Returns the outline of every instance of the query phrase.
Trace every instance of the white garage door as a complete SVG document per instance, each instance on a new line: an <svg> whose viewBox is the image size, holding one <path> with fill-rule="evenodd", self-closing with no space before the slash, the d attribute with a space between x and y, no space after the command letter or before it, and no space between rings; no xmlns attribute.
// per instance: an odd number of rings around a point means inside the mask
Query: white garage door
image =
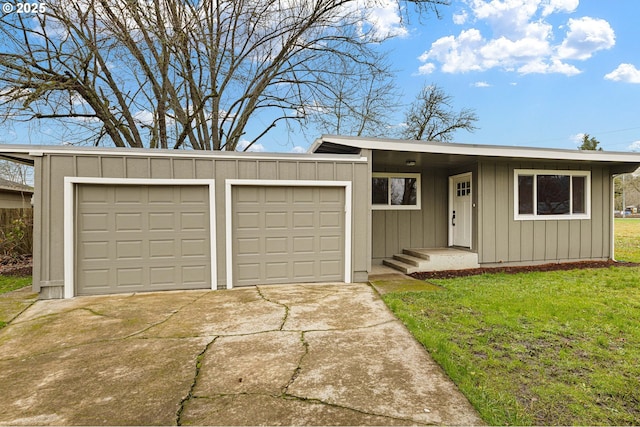
<svg viewBox="0 0 640 427"><path fill-rule="evenodd" d="M232 186L232 228L233 286L245 286L261 284L344 281L345 238L345 189L340 187L256 186Z"/></svg>
<svg viewBox="0 0 640 427"><path fill-rule="evenodd" d="M80 184L77 189L75 245L76 295L88 295L178 289L211 288L211 257L209 197L208 187L203 185L124 185Z"/></svg>

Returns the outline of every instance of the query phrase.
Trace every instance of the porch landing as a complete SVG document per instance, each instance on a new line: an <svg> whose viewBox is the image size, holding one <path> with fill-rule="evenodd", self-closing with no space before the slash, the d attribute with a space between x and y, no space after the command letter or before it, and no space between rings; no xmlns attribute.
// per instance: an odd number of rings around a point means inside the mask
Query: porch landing
<svg viewBox="0 0 640 427"><path fill-rule="evenodd" d="M393 255L393 259L387 259L383 260L383 264L407 274L419 272L432 271L458 270L465 269L478 268L479 266L477 253L455 248L412 248L410 249L403 249L402 253Z"/></svg>

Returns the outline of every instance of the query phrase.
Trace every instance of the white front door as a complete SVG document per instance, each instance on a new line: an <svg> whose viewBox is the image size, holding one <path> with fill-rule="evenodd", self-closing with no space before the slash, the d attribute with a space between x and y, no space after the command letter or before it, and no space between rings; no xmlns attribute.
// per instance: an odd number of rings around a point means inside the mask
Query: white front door
<svg viewBox="0 0 640 427"><path fill-rule="evenodd" d="M466 173L449 177L449 246L471 247L472 237L472 173Z"/></svg>

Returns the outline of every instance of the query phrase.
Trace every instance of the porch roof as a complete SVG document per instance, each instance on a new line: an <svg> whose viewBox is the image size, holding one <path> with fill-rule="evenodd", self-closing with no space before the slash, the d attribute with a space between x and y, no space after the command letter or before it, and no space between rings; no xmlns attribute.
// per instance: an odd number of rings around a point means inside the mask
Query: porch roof
<svg viewBox="0 0 640 427"><path fill-rule="evenodd" d="M476 162L478 158L512 160L529 160L534 161L547 160L562 161L570 163L607 163L611 166L614 173L625 173L632 172L640 166L640 153L579 150L510 146L469 144L433 142L377 138L351 137L331 135L323 135L312 144L308 152L320 153L359 154L362 149L372 150L374 163L383 162L387 165L406 167L407 161L414 161L417 166L431 166L452 167Z"/></svg>

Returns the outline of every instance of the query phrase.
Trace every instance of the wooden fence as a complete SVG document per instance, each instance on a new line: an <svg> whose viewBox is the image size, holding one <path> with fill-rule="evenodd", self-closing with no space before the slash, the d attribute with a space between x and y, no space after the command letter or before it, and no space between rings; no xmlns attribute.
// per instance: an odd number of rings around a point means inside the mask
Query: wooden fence
<svg viewBox="0 0 640 427"><path fill-rule="evenodd" d="M0 253L3 255L28 255L32 254L33 244L33 208L4 208L0 210Z"/></svg>

